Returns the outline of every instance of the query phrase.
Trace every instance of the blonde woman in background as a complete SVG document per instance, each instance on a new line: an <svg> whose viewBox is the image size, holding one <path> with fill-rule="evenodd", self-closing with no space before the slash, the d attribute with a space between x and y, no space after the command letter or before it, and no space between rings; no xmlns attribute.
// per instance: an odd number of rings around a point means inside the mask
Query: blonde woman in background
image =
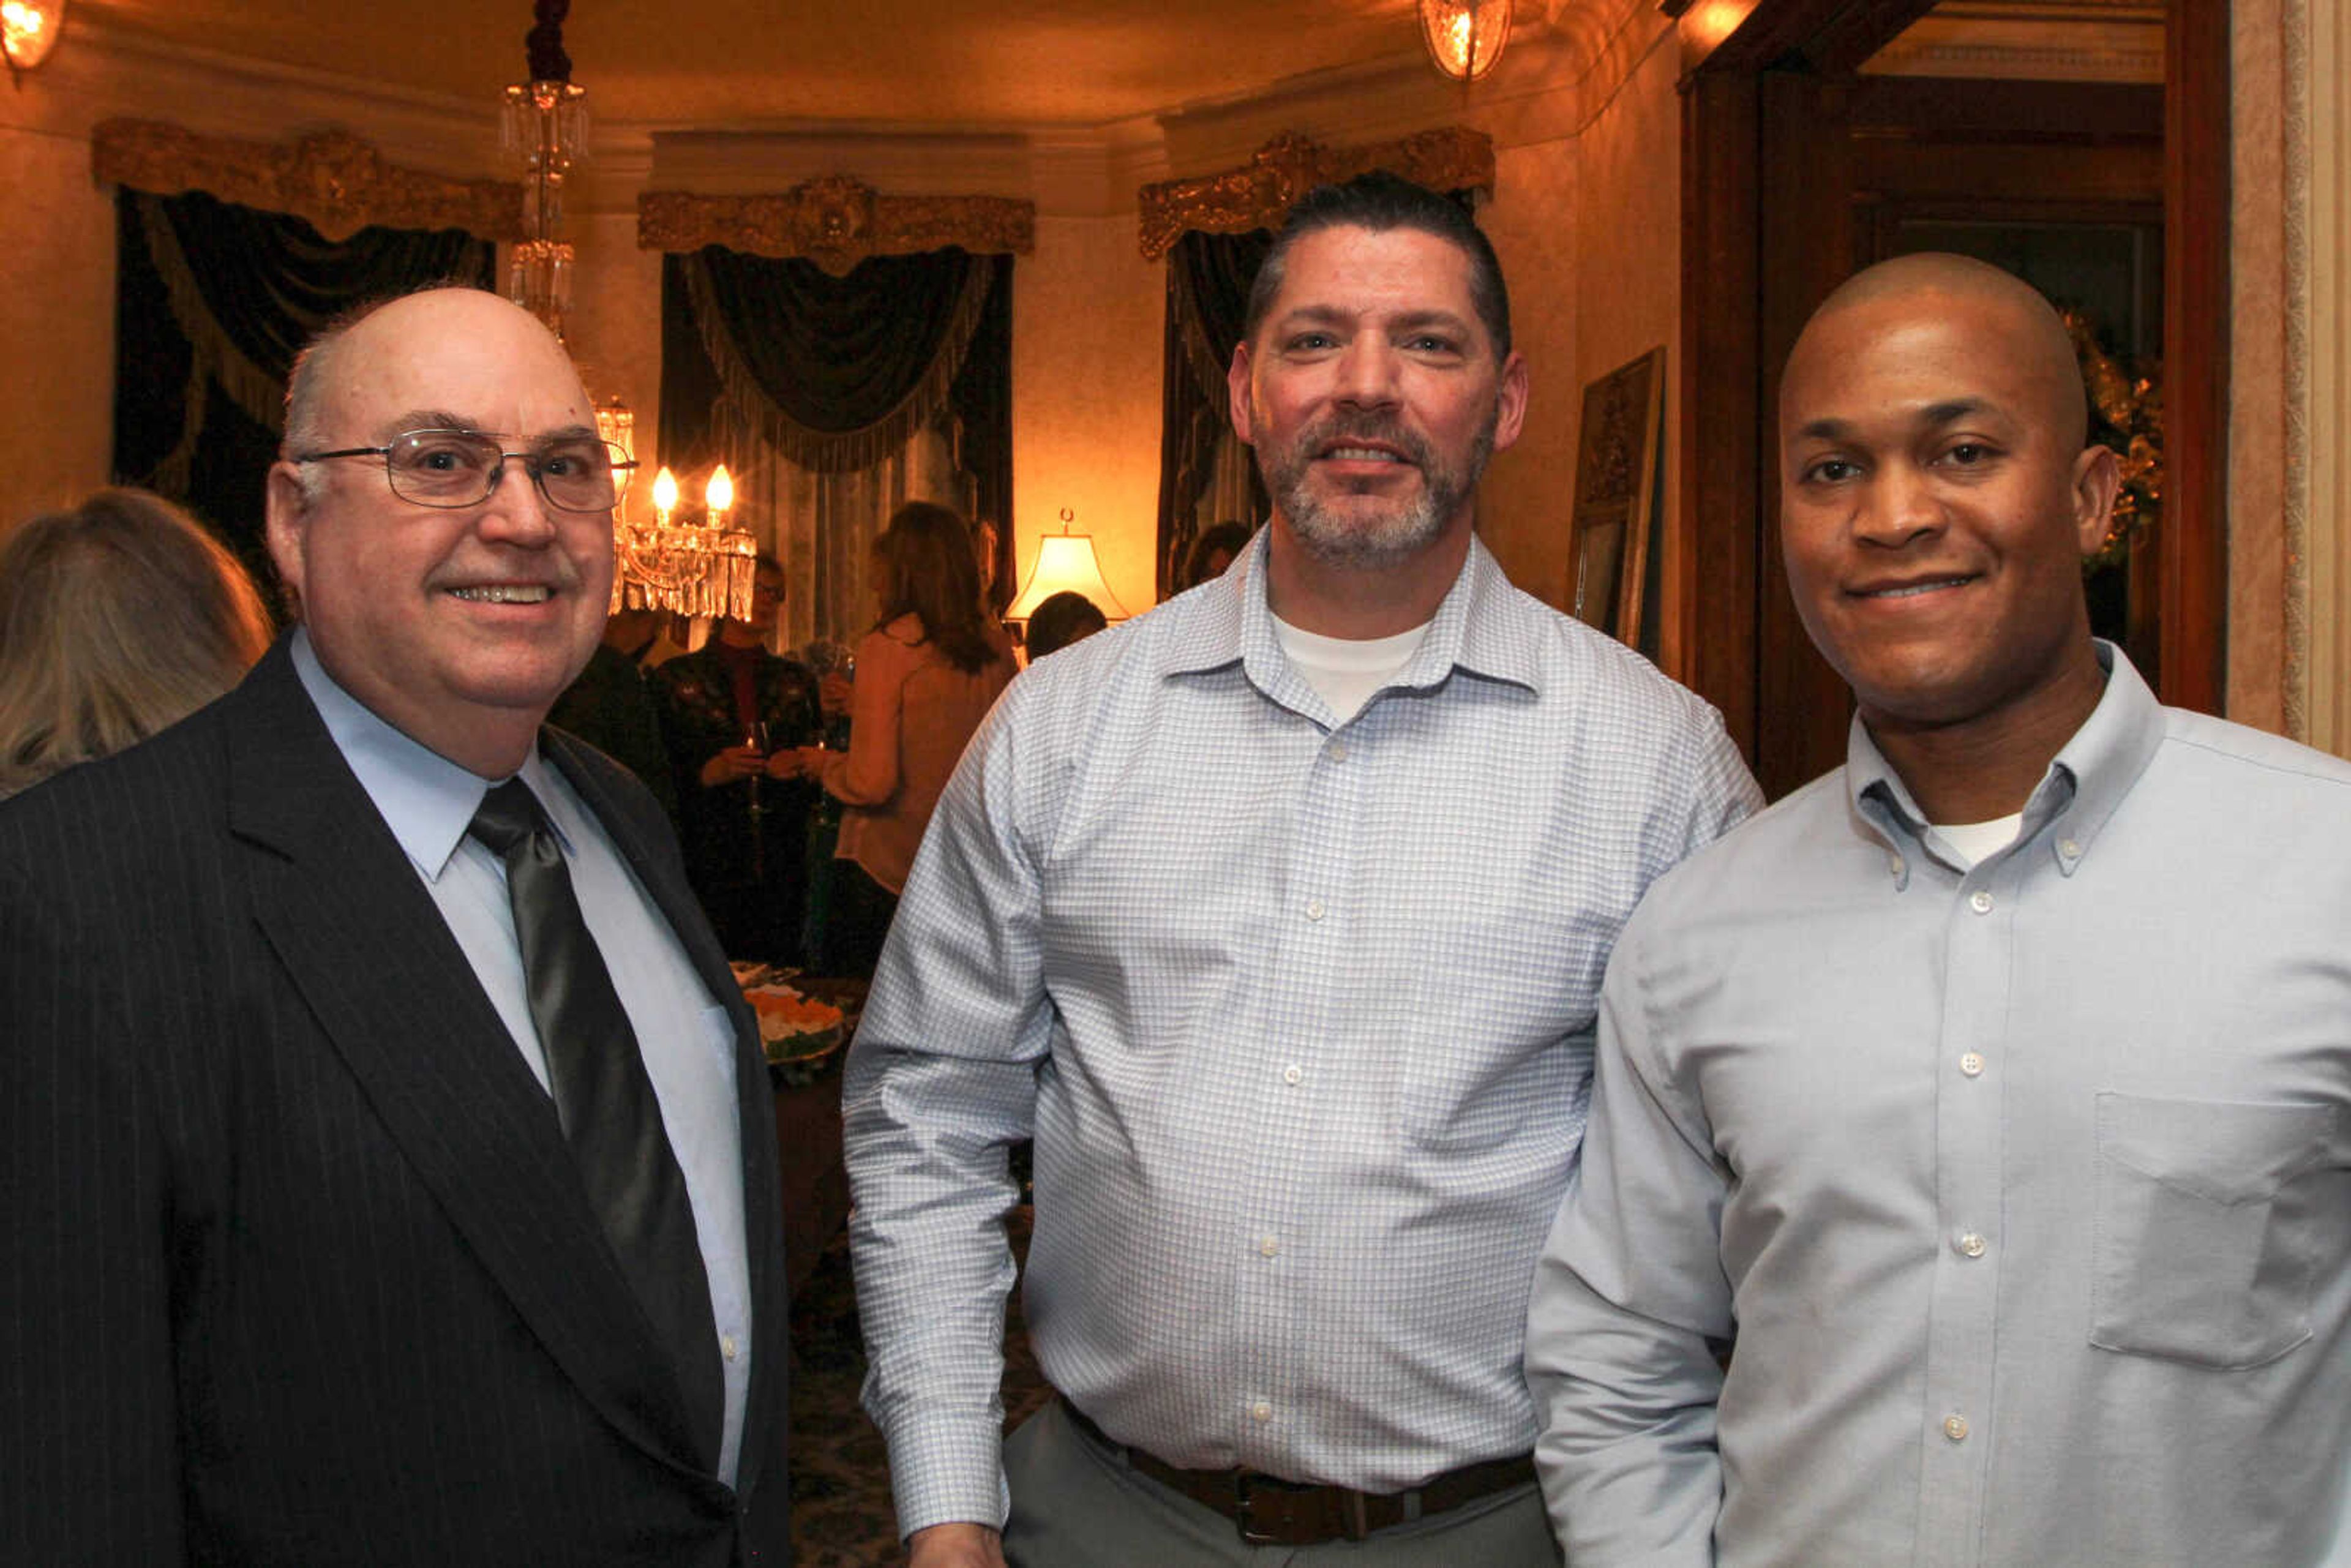
<svg viewBox="0 0 2351 1568"><path fill-rule="evenodd" d="M17 528L0 547L0 798L14 793L67 768L123 749L172 725L235 685L270 644L271 621L250 579L226 549L184 512L157 496L133 488L100 489L69 510L43 514Z"/></svg>
<svg viewBox="0 0 2351 1568"><path fill-rule="evenodd" d="M821 959L827 974L870 975L929 818L964 747L1015 671L1008 643L983 608L971 534L957 513L938 505L914 501L896 511L873 547L877 623L857 646L848 752L807 748L802 757L810 771L843 807L835 882Z"/></svg>

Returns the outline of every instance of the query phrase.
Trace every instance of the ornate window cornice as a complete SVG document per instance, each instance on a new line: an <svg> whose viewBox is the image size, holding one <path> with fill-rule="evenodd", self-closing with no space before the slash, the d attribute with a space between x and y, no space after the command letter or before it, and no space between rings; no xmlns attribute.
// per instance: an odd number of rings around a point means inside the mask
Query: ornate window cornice
<svg viewBox="0 0 2351 1568"><path fill-rule="evenodd" d="M975 254L1032 255L1035 245L1035 204L1027 200L987 196L887 196L851 176L834 175L809 181L779 194L722 196L675 191L646 192L638 200L640 249L687 253L712 245L774 258L806 257L831 275L843 276L870 256L914 254L955 246Z"/></svg>
<svg viewBox="0 0 2351 1568"><path fill-rule="evenodd" d="M521 193L517 183L490 180L464 181L387 163L371 144L340 131L322 131L288 143L269 143L202 133L161 121L115 118L99 123L93 134L93 172L99 180L168 196L195 190L237 204L302 217L329 241L340 241L371 225L416 230L460 229L485 240L509 241L521 237Z"/></svg>
<svg viewBox="0 0 2351 1568"><path fill-rule="evenodd" d="M1313 187L1382 168L1434 190L1491 189L1495 179L1494 144L1484 132L1449 126L1394 141L1352 147L1330 148L1295 132L1277 136L1240 166L1212 174L1146 184L1138 192L1141 250L1146 261L1163 258L1186 230L1229 234L1278 226L1290 205Z"/></svg>

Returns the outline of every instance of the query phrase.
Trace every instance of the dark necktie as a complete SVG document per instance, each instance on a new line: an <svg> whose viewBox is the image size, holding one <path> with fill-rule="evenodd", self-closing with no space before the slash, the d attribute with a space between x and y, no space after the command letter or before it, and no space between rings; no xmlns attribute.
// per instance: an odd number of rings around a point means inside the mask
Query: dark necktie
<svg viewBox="0 0 2351 1568"><path fill-rule="evenodd" d="M489 790L468 830L503 860L528 988L529 1011L542 1045L559 1124L575 1155L590 1202L656 1337L667 1347L705 1458L716 1467L724 1430L724 1380L705 1268L684 1179L664 1132L658 1103L625 1012L581 912L561 850L540 804L518 777Z"/></svg>

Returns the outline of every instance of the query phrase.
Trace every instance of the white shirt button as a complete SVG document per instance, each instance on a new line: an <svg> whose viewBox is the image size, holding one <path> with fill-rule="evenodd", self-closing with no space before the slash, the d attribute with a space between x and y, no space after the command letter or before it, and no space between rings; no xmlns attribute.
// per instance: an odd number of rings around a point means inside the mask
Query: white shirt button
<svg viewBox="0 0 2351 1568"><path fill-rule="evenodd" d="M1947 1417L1942 1425L1942 1430L1947 1438L1955 1443L1963 1441L1969 1434L1969 1425L1965 1418L1956 1414Z"/></svg>
<svg viewBox="0 0 2351 1568"><path fill-rule="evenodd" d="M1275 1236L1268 1235L1261 1238L1259 1243L1259 1252L1263 1258L1271 1259L1277 1255L1279 1249L1278 1239Z"/></svg>
<svg viewBox="0 0 2351 1568"><path fill-rule="evenodd" d="M1972 1078L1981 1075L1985 1066L1985 1059L1976 1051L1967 1051L1960 1057L1959 1065L1963 1075Z"/></svg>
<svg viewBox="0 0 2351 1568"><path fill-rule="evenodd" d="M1957 1250L1963 1256L1970 1259L1980 1259L1988 1249L1988 1243L1980 1234L1970 1231L1958 1237L1955 1243Z"/></svg>
<svg viewBox="0 0 2351 1568"><path fill-rule="evenodd" d="M724 1359L730 1363L738 1359L739 1344L736 1336L729 1333L720 1335L719 1343Z"/></svg>
<svg viewBox="0 0 2351 1568"><path fill-rule="evenodd" d="M1253 1419L1260 1424L1270 1422L1273 1415L1272 1406L1268 1401L1259 1400L1250 1406L1250 1415Z"/></svg>
<svg viewBox="0 0 2351 1568"><path fill-rule="evenodd" d="M1971 894L1969 900L1970 905L1974 912L1980 915L1991 913L1994 906L1993 895L1988 891L1980 889Z"/></svg>
<svg viewBox="0 0 2351 1568"><path fill-rule="evenodd" d="M1898 854L1889 854L1888 864L1890 873L1897 877L1903 873L1905 867L1904 858Z"/></svg>
<svg viewBox="0 0 2351 1568"><path fill-rule="evenodd" d="M2070 838L2064 838L2059 841L2057 848L2061 856L2069 860L2078 858L2082 852L2077 841Z"/></svg>
<svg viewBox="0 0 2351 1568"><path fill-rule="evenodd" d="M1286 1066L1282 1073L1283 1082L1289 1086L1296 1086L1301 1083L1304 1076L1302 1069L1300 1065L1293 1063Z"/></svg>
<svg viewBox="0 0 2351 1568"><path fill-rule="evenodd" d="M1319 921L1323 918L1325 912L1325 905L1318 899L1309 901L1305 908L1306 916L1311 921Z"/></svg>
<svg viewBox="0 0 2351 1568"><path fill-rule="evenodd" d="M1329 747L1328 755L1332 761L1343 761L1347 758L1348 749L1344 742L1333 741Z"/></svg>

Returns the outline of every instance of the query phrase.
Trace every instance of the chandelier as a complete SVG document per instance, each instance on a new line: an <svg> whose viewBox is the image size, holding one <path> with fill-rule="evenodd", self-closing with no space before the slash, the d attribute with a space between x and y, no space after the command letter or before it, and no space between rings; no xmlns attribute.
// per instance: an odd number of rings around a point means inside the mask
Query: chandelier
<svg viewBox="0 0 2351 1568"><path fill-rule="evenodd" d="M564 339L573 267L573 246L561 239L563 184L571 165L587 155L589 125L585 89L569 81L571 63L563 47L561 30L569 0L536 0L534 26L527 36L528 80L506 86L502 93L501 145L503 153L517 163L523 179L523 239L514 245L507 274L507 297L542 320L559 340Z"/></svg>
<svg viewBox="0 0 2351 1568"><path fill-rule="evenodd" d="M1447 78L1466 83L1479 80L1491 71L1507 44L1511 17L1510 0L1417 0L1424 37L1434 67Z"/></svg>
<svg viewBox="0 0 2351 1568"><path fill-rule="evenodd" d="M615 573L610 609L645 608L690 616L713 616L746 621L750 619L757 565L757 544L750 533L726 526L726 514L733 507L733 482L722 462L705 482L702 523L672 521L680 499L676 477L664 465L654 481L652 498L657 520L651 524L630 522L624 507L615 513ZM606 425L608 409L599 409L600 429ZM628 415L616 399L611 409Z"/></svg>

